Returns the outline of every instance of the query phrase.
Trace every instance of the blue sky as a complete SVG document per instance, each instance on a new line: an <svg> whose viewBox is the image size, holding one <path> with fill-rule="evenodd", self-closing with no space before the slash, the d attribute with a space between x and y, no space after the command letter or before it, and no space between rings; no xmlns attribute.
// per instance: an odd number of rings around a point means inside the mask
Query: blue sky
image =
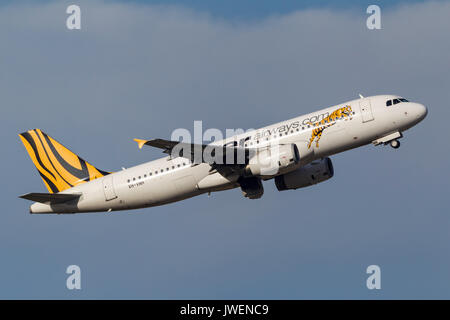
<svg viewBox="0 0 450 320"><path fill-rule="evenodd" d="M392 8L404 4L408 4L424 2L419 0L366 0L345 0L341 1L319 0L309 0L305 1L295 0L285 0L281 1L265 0L212 0L133 0L127 1L113 0L104 2L131 3L156 6L173 6L182 7L199 12L207 13L217 18L222 18L230 20L246 21L268 17L276 15L287 14L299 10L318 8L323 8L360 10L364 11L370 4L376 4L384 8ZM8 4L20 2L30 2L20 0L18 1L4 0L2 4ZM41 3L51 3L51 0L40 0ZM78 3L76 2L65 1L68 3Z"/></svg>
<svg viewBox="0 0 450 320"><path fill-rule="evenodd" d="M173 6L123 2L81 1L82 30L69 32L65 27L65 7L73 2L11 2L0 7L1 67L0 79L2 114L0 130L3 139L2 204L0 231L0 298L148 298L155 299L236 298L295 299L450 298L450 251L448 190L450 153L447 146L450 91L449 1L382 3L382 30L371 31L366 28L365 2L340 2L339 6L324 1L304 3L291 1L212 1L172 2ZM406 132L400 149L368 146L333 156L335 178L313 187L295 191L278 192L272 181L264 182L265 194L258 202L244 199L239 189L202 196L166 206L126 212L52 216L28 215L28 202L16 197L27 192L46 192L43 184L16 134L37 126L99 168L112 171L161 157L160 150L138 150L133 138L168 138L175 128L192 129L194 120L203 120L203 128L256 128L356 98L358 94L398 94L427 105L430 113L420 125ZM82 291L68 291L65 286L67 265L78 264L82 272ZM370 291L365 287L367 265L378 264L382 271L382 291Z"/></svg>
<svg viewBox="0 0 450 320"><path fill-rule="evenodd" d="M374 4L387 8L395 6L399 4L408 3L421 2L416 0L408 1L403 0L397 1L372 1L350 0L343 1L315 0L304 1L294 0L275 1L269 0L251 0L233 1L219 0L215 1L201 0L135 0L131 2L137 3L163 5L169 4L183 6L195 10L206 12L214 16L229 19L247 20L250 19L258 19L279 14L287 14L294 11L315 8L355 9L360 9L365 10L369 5Z"/></svg>

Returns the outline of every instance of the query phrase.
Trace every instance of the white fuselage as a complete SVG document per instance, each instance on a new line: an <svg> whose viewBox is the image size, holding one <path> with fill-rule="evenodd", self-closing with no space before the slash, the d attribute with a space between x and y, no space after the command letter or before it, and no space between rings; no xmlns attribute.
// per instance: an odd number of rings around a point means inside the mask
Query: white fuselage
<svg viewBox="0 0 450 320"><path fill-rule="evenodd" d="M54 205L35 203L29 208L32 213L43 213L54 212L61 213L107 211L123 210L156 206L181 200L204 193L223 190L238 187L237 177L225 177L211 168L208 163L193 164L186 158L175 158L166 157L135 166L77 186L61 192L83 194L77 201ZM352 114L348 117L339 120L324 131L318 148L314 141L310 147L310 153L307 162L371 143L397 132L401 133L418 123L425 117L427 110L423 105L411 102L404 102L386 107L386 101L400 97L388 95L380 95L350 101L302 116L249 132L214 143L221 144L231 141L242 141L246 138L244 147L257 149L272 144L297 144L301 156L310 141L313 128L310 124L322 119L338 108L346 105L351 106ZM301 161L300 166L307 164ZM272 177L264 177L265 180Z"/></svg>

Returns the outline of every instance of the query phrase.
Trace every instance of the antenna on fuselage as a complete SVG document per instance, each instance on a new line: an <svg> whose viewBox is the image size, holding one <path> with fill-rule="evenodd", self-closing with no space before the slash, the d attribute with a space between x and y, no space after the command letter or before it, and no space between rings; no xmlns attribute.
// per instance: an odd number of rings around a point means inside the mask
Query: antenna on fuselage
<svg viewBox="0 0 450 320"><path fill-rule="evenodd" d="M359 97L362 99L365 97L361 94L359 94Z"/></svg>

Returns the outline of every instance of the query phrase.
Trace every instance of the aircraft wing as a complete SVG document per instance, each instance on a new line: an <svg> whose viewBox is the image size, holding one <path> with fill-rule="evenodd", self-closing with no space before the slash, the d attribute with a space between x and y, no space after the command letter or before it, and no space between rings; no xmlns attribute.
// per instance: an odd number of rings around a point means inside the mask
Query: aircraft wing
<svg viewBox="0 0 450 320"><path fill-rule="evenodd" d="M151 146L165 150L162 152L166 153L170 153L175 146L179 144L185 146L194 145L196 144L189 144L181 142L174 141L162 139L145 140L141 139L134 139L138 144L140 150L145 145ZM199 145L202 146L204 145Z"/></svg>
<svg viewBox="0 0 450 320"><path fill-rule="evenodd" d="M228 156L230 158L236 160L236 157L241 157L242 161L234 161L230 166L236 166L237 163L244 165L248 163L249 159L256 153L256 149L252 149L231 145L220 145L187 143L162 139L145 140L141 139L133 139L137 142L140 149L145 145L152 146L158 148L163 149L163 152L175 157L182 157L190 159L194 163L205 163L228 166L227 156L231 154L234 157ZM213 159L203 159L203 157L197 159L199 155L203 155L204 153L213 156L219 155L216 160L221 158L222 162L218 163L217 161L210 161Z"/></svg>

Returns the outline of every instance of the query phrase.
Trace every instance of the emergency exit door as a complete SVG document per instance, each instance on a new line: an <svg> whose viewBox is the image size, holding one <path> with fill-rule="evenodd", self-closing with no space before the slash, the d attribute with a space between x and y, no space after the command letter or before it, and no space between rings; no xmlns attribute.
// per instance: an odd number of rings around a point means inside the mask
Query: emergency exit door
<svg viewBox="0 0 450 320"><path fill-rule="evenodd" d="M360 109L362 120L363 123L368 122L374 120L374 117L372 111L371 104L369 99L365 99L361 101L360 102Z"/></svg>
<svg viewBox="0 0 450 320"><path fill-rule="evenodd" d="M103 177L103 189L106 201L112 200L116 198L117 198L117 196L114 189L113 181L113 177L110 175Z"/></svg>

